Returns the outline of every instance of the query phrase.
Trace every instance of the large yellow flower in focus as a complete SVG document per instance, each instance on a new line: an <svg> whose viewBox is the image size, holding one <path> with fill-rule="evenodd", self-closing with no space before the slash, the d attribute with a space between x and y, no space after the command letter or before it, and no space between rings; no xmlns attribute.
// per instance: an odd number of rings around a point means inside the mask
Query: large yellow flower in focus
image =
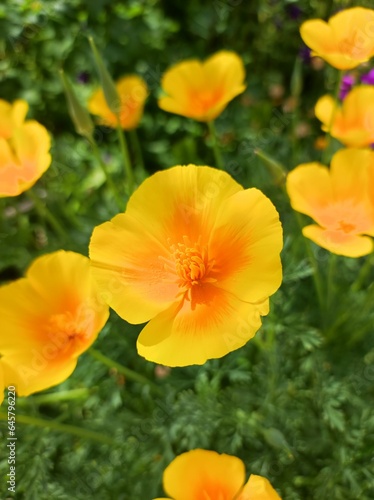
<svg viewBox="0 0 374 500"><path fill-rule="evenodd" d="M235 52L225 51L220 51L203 62L196 60L189 60L181 62L170 68L163 76L161 83L162 88L166 96L159 99L159 107L163 110L201 121L211 121L221 114L231 100L245 90L245 72L242 60Z"/></svg>
<svg viewBox="0 0 374 500"><path fill-rule="evenodd" d="M303 234L320 246L336 254L351 257L360 257L373 252L373 240L365 235L374 236L374 197L370 200L370 176L374 181L374 152L370 150L346 149L337 152L332 159L330 170L326 167L318 163L311 163L300 165L288 174L287 181L287 189L293 209L312 217L319 225L310 225L303 228Z"/></svg>
<svg viewBox="0 0 374 500"><path fill-rule="evenodd" d="M40 124L33 120L24 121L28 109L28 105L25 101L19 100L11 104L0 99L0 197L16 196L30 188L41 176L47 169L51 163L50 148L50 138L46 129Z"/></svg>
<svg viewBox="0 0 374 500"><path fill-rule="evenodd" d="M125 76L118 80L116 84L116 88L120 99L119 112L119 124L125 130L133 129L137 127L143 115L145 101L148 95L148 91L146 83L141 77L134 75ZM116 128L118 124L118 117L111 111L106 102L103 90L100 87L91 97L88 103L88 108L90 112L100 118L100 124L110 127Z"/></svg>
<svg viewBox="0 0 374 500"><path fill-rule="evenodd" d="M279 254L282 247L282 231L278 214L270 200L258 189L244 189L226 173L212 168L191 165L175 167L155 174L143 182L129 200L126 212L95 228L90 243L90 254L95 278L109 305L124 319L133 324L149 322L141 332L137 344L139 354L149 360L168 366L182 366L204 363L207 359L218 358L242 346L253 337L261 325L261 315L267 315L269 308L268 298L280 287L282 272Z"/></svg>
<svg viewBox="0 0 374 500"><path fill-rule="evenodd" d="M339 12L330 18L328 22L318 19L308 20L301 25L300 32L302 39L312 50L312 55L318 56L322 58L334 67L341 70L345 70L355 68L360 64L369 60L374 56L374 10L360 7L354 7Z"/></svg>
<svg viewBox="0 0 374 500"><path fill-rule="evenodd" d="M76 366L78 357L93 343L108 319L108 307L101 302L92 276L88 257L72 252L59 251L36 258L26 273L26 277L0 287L0 385L0 390L10 385L14 385L19 396L25 396L60 383L70 376Z"/></svg>
<svg viewBox="0 0 374 500"><path fill-rule="evenodd" d="M245 465L238 457L201 449L196 449L180 455L173 460L165 470L163 476L163 486L166 493L171 498L160 498L156 500L282 500L266 478L252 474L245 485Z"/></svg>
<svg viewBox="0 0 374 500"><path fill-rule="evenodd" d="M364 85L353 88L348 94L341 105L337 105L332 97L328 95L321 97L318 101L315 108L315 113L317 117L323 124L322 129L328 131L330 126L330 134L347 146L354 147L365 147L374 143L374 86L369 86Z"/></svg>

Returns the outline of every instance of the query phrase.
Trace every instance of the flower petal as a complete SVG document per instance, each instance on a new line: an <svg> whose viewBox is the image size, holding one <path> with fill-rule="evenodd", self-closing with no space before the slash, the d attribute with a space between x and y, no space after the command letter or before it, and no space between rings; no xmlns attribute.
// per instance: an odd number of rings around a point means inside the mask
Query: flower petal
<svg viewBox="0 0 374 500"><path fill-rule="evenodd" d="M368 170L370 165L374 165L374 151L367 149L357 149L352 148L340 150L332 157L330 169L334 200L338 201L350 199L358 203L363 202L367 194L368 180Z"/></svg>
<svg viewBox="0 0 374 500"><path fill-rule="evenodd" d="M341 231L335 231L322 228L316 225L311 225L304 227L302 231L304 236L310 239L318 245L336 254L355 258L370 254L373 250L373 241L370 237L347 234Z"/></svg>
<svg viewBox="0 0 374 500"><path fill-rule="evenodd" d="M138 354L149 360L167 366L187 366L193 364L203 364L207 360L221 357L228 353L245 345L255 334L261 326L261 315L267 314L269 309L268 299L258 304L252 304L241 301L231 294L210 284L206 284L193 293L193 306L186 298L182 303L174 305L151 320L140 333L137 344Z"/></svg>
<svg viewBox="0 0 374 500"><path fill-rule="evenodd" d="M320 97L316 104L315 109L315 114L318 119L325 125L321 128L326 131L329 127L331 123L332 115L334 113L334 123L336 123L338 115L341 115L341 112L338 106L334 112L335 104L335 101L332 96L328 95Z"/></svg>
<svg viewBox="0 0 374 500"><path fill-rule="evenodd" d="M328 53L334 50L336 46L331 27L324 21L319 19L312 19L304 22L300 28L300 35L306 45L314 51L317 56L324 57L327 52Z"/></svg>
<svg viewBox="0 0 374 500"><path fill-rule="evenodd" d="M330 176L328 168L316 162L300 165L290 172L287 177L286 185L288 194L290 198L292 208L295 210L315 218L317 213L320 209L333 203L333 193Z"/></svg>
<svg viewBox="0 0 374 500"><path fill-rule="evenodd" d="M159 241L153 237L149 233L137 220L126 214L119 214L112 221L102 224L94 229L90 244L90 257L92 261L92 271L103 299L124 319L133 324L146 322L160 312L168 307L177 300L179 289L176 282L171 283L169 273L165 268L163 257L167 259L168 253L160 237Z"/></svg>
<svg viewBox="0 0 374 500"><path fill-rule="evenodd" d="M197 449L178 455L165 470L163 477L164 490L171 497L178 500L190 500L193 498L216 498L222 500L233 500L236 496L245 481L245 467L242 461L236 457L224 454L219 454L213 451Z"/></svg>
<svg viewBox="0 0 374 500"><path fill-rule="evenodd" d="M241 493L236 500L281 500L281 498L275 490L267 479L261 476L255 475L252 474L243 489Z"/></svg>
<svg viewBox="0 0 374 500"><path fill-rule="evenodd" d="M282 278L282 268L279 255L283 245L282 234L282 229L278 214L272 202L259 190L253 188L238 192L225 201L219 214L209 245L209 253L213 258L217 272L215 276L217 280L216 286L221 288L231 293L241 300L248 302L255 302L262 301L271 295L279 288Z"/></svg>

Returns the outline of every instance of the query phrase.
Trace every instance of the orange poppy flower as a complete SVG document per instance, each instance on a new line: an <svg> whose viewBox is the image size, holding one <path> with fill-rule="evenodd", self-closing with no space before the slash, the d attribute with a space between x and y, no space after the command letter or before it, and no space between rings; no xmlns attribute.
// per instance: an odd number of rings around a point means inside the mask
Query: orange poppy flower
<svg viewBox="0 0 374 500"><path fill-rule="evenodd" d="M162 88L166 96L159 99L158 103L160 108L166 111L205 122L213 120L220 115L230 101L245 90L245 72L242 60L235 52L225 51L220 51L203 62L194 59L181 62L170 68L163 76L161 83Z"/></svg>
<svg viewBox="0 0 374 500"><path fill-rule="evenodd" d="M207 359L218 358L244 345L261 326L261 315L267 315L269 308L268 298L280 287L282 272L279 254L282 247L282 231L278 214L270 200L257 189L244 189L226 173L212 168L191 165L175 167L155 174L143 182L129 200L126 212L95 228L90 243L90 255L93 265L93 273L110 306L124 319L133 324L149 321L139 336L137 345L139 354L149 360L167 366L184 366L204 363Z"/></svg>
<svg viewBox="0 0 374 500"><path fill-rule="evenodd" d="M34 120L24 121L28 108L28 104L24 101L20 100L16 101L12 104L7 103L6 101L0 100L0 197L16 196L30 188L41 176L48 168L51 162L51 157L49 153L50 145L50 138L46 129L40 124Z"/></svg>
<svg viewBox="0 0 374 500"><path fill-rule="evenodd" d="M334 67L341 70L348 70L356 67L360 64L367 61L374 56L374 10L360 7L354 7L339 12L330 18L328 22L318 19L308 20L301 25L300 32L302 39L312 50L312 55L319 56Z"/></svg>
<svg viewBox="0 0 374 500"><path fill-rule="evenodd" d="M164 471L163 478L163 487L169 498L159 498L154 500L189 500L193 499L248 500L282 500L267 479L260 476L251 475L245 486L245 465L238 457L201 449L196 449L177 456Z"/></svg>
<svg viewBox="0 0 374 500"><path fill-rule="evenodd" d="M374 236L374 200L370 201L369 184L369 176L373 175L374 163L374 152L369 150L345 149L337 152L332 159L330 170L326 167L318 163L311 163L300 165L288 174L287 181L287 189L293 209L312 217L319 225L310 225L303 228L303 234L320 246L336 254L351 257L358 257L371 253L373 249L373 240L366 235Z"/></svg>
<svg viewBox="0 0 374 500"><path fill-rule="evenodd" d="M123 77L116 82L116 87L120 100L119 112L120 126L125 130L129 130L137 127L143 115L145 101L148 95L148 91L146 83L140 76L133 75ZM100 118L100 124L110 127L116 128L118 124L118 118L109 108L106 102L103 90L100 88L94 92L89 101L88 106L89 111Z"/></svg>
<svg viewBox="0 0 374 500"><path fill-rule="evenodd" d="M0 382L3 388L14 384L19 396L25 396L60 383L70 376L77 363L77 359L95 340L108 319L108 307L100 302L98 293L91 275L89 259L78 253L60 251L37 258L26 272L26 277L0 287Z"/></svg>
<svg viewBox="0 0 374 500"><path fill-rule="evenodd" d="M341 105L337 105L332 97L328 95L321 97L318 101L315 108L315 113L318 119L323 123L322 129L327 131L331 124L330 134L347 146L354 147L365 147L374 143L374 86L361 85L351 90Z"/></svg>

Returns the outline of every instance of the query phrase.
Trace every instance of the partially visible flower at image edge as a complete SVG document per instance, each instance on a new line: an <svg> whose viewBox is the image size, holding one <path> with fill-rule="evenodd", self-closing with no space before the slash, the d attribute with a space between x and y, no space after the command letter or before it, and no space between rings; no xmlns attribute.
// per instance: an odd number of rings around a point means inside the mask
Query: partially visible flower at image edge
<svg viewBox="0 0 374 500"><path fill-rule="evenodd" d="M166 468L163 475L163 486L168 498L158 498L153 500L180 500L205 499L236 500L281 500L281 498L266 478L256 475L251 475L245 484L246 473L244 463L237 457L212 451L200 449L196 449L177 456Z"/></svg>
<svg viewBox="0 0 374 500"><path fill-rule="evenodd" d="M300 28L300 33L304 43L312 49L312 56L319 56L335 68L342 70L353 69L362 63L370 60L374 55L374 10L360 7L355 7L343 10L334 15L326 22L321 19L313 19L305 21Z"/></svg>
<svg viewBox="0 0 374 500"><path fill-rule="evenodd" d="M374 143L374 86L361 85L352 89L346 96L341 104L336 104L332 96L328 95L322 96L317 102L315 108L316 117L322 122L322 130L327 131L331 125L330 132L331 136L339 140L348 147L367 147Z"/></svg>
<svg viewBox="0 0 374 500"><path fill-rule="evenodd" d="M17 196L31 187L42 175L47 170L51 163L50 146L50 138L48 132L41 124L34 120L24 121L28 110L28 103L22 100L17 100L12 104L0 99L0 197L10 197Z"/></svg>
<svg viewBox="0 0 374 500"><path fill-rule="evenodd" d="M117 116L110 110L105 98L103 90L100 88L93 93L88 102L88 110L99 118L99 124L114 128L118 126L125 130L130 130L137 127L143 115L144 105L148 95L148 90L145 81L140 77L136 75L129 75L121 78L116 82L116 88L120 99L119 108L119 123Z"/></svg>
<svg viewBox="0 0 374 500"><path fill-rule="evenodd" d="M246 344L261 326L261 317L269 312L269 297L279 288L282 277L282 269L279 255L282 248L282 230L277 211L269 199L260 191L254 188L245 190L226 173L213 168L190 165L175 167L156 173L143 182L129 200L126 211L94 229L89 250L94 276L109 305L125 320L134 324L149 322L140 333L137 344L139 354L149 360L167 366L183 366L205 363L206 359L218 358Z"/></svg>
<svg viewBox="0 0 374 500"><path fill-rule="evenodd" d="M245 69L241 58L235 52L227 51L219 51L204 61L193 59L180 62L168 69L162 77L161 86L165 95L160 98L158 102L160 108L166 111L205 122L213 120L220 115L230 101L245 90Z"/></svg>
<svg viewBox="0 0 374 500"><path fill-rule="evenodd" d="M9 385L15 385L18 396L26 396L61 383L70 376L76 366L78 357L92 344L108 319L109 313L108 306L102 303L92 276L88 258L80 254L63 250L44 255L34 260L27 272L25 277L0 287L0 384L0 402L3 398L3 389Z"/></svg>
<svg viewBox="0 0 374 500"><path fill-rule="evenodd" d="M303 235L318 245L336 254L351 257L359 257L369 254L373 251L373 240L368 236L374 236L374 190L370 191L370 179L374 180L374 152L370 150L358 149L344 149L339 151L333 156L330 169L316 162L300 165L288 174L286 184L292 208L313 218L318 223L302 228Z"/></svg>

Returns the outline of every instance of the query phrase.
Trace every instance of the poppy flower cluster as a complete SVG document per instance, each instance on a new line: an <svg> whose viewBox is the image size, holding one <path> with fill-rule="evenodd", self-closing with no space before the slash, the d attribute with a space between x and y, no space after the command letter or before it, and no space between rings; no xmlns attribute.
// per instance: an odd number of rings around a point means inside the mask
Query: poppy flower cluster
<svg viewBox="0 0 374 500"><path fill-rule="evenodd" d="M34 120L24 121L28 110L28 104L22 100L17 100L12 104L0 99L0 197L9 197L16 196L29 189L42 175L47 170L51 163L50 148L50 138L46 129L39 123Z"/></svg>
<svg viewBox="0 0 374 500"><path fill-rule="evenodd" d="M213 451L201 449L196 449L177 456L164 471L163 478L163 486L168 498L159 498L154 500L190 500L195 499L218 500L282 500L278 494L266 478L252 474L246 483L245 464L237 457L225 454L219 454Z"/></svg>

